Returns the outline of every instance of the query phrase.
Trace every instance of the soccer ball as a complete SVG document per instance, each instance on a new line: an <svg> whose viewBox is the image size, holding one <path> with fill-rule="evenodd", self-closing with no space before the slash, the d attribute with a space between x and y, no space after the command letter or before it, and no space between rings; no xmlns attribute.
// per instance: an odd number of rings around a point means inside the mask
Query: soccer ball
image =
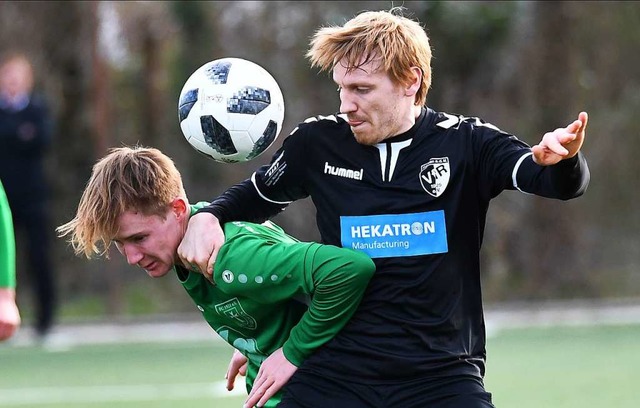
<svg viewBox="0 0 640 408"><path fill-rule="evenodd" d="M227 163L242 162L254 159L272 145L281 131L284 117L284 102L282 93L277 82L266 70L256 63L241 58L223 58L206 63L194 72L186 81L181 91L178 106L178 112L180 127L187 141L199 152L217 161Z"/></svg>

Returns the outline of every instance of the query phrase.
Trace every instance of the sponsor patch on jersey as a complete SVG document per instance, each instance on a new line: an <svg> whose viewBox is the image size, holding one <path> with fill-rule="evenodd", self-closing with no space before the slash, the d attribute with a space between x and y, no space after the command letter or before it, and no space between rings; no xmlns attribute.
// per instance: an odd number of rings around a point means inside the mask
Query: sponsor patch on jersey
<svg viewBox="0 0 640 408"><path fill-rule="evenodd" d="M433 158L421 166L419 177L422 186L425 191L432 196L437 198L445 191L450 179L450 166L448 157L442 158Z"/></svg>
<svg viewBox="0 0 640 408"><path fill-rule="evenodd" d="M413 256L446 253L448 248L445 219L443 210L429 212L401 214L362 216L340 216L342 247L350 248L364 252L373 258L380 258L402 256Z"/></svg>
<svg viewBox="0 0 640 408"><path fill-rule="evenodd" d="M349 169L331 165L327 162L324 162L324 174L357 180L362 180L364 172L363 168L359 169Z"/></svg>

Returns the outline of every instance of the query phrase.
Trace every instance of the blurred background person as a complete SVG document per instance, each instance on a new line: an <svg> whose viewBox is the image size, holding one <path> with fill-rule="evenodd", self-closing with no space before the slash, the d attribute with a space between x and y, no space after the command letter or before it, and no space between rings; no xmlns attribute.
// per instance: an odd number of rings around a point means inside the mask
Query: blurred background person
<svg viewBox="0 0 640 408"><path fill-rule="evenodd" d="M20 324L20 315L15 300L15 243L11 211L1 182L0 184L0 341L10 338L17 330Z"/></svg>
<svg viewBox="0 0 640 408"><path fill-rule="evenodd" d="M49 218L49 189L44 170L44 158L51 141L51 124L48 108L43 98L33 93L34 79L32 66L25 54L13 51L4 55L0 60L0 179L3 184L12 214L17 246L19 255L25 253L30 274L28 281L33 289L35 332L40 340L44 340L53 326L56 308L56 296L54 272L50 257L50 235L52 231ZM17 261L18 271L22 265ZM22 242L22 238L26 239L24 246Z"/></svg>

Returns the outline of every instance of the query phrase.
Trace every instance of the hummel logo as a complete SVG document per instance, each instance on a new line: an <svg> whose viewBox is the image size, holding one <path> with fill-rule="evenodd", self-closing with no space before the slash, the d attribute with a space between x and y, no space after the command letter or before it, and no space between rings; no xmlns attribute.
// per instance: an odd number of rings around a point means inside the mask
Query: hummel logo
<svg viewBox="0 0 640 408"><path fill-rule="evenodd" d="M352 170L330 165L325 161L324 172L326 174L333 175L346 178L357 180L362 180L363 176L363 169L357 170Z"/></svg>

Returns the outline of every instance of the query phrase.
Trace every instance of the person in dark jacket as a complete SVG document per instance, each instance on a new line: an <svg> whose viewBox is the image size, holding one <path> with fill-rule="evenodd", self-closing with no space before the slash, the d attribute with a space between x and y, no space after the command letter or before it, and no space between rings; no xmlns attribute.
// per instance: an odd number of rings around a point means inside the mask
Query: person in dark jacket
<svg viewBox="0 0 640 408"><path fill-rule="evenodd" d="M24 252L28 261L28 268L35 301L35 332L43 340L53 326L56 307L56 296L54 272L50 258L50 236L53 232L49 222L49 190L44 168L44 159L51 142L52 132L49 111L44 99L33 93L34 85L33 69L30 61L24 54L17 52L10 52L0 59L0 179L4 186L11 210L16 234L16 244L20 249L22 236L26 239Z"/></svg>

